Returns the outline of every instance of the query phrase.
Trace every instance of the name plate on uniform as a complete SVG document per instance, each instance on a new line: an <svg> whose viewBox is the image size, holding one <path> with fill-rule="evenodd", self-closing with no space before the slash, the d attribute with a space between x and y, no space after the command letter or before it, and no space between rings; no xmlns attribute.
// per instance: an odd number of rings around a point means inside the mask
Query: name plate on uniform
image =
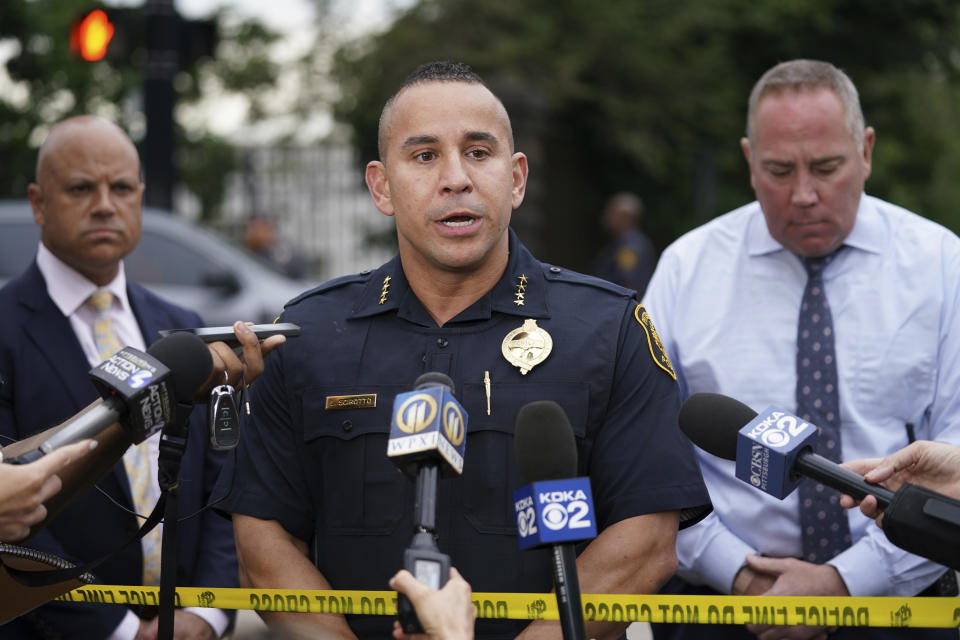
<svg viewBox="0 0 960 640"><path fill-rule="evenodd" d="M375 408L377 405L377 394L359 394L357 395L331 396L327 396L325 400L325 410L339 410L363 408Z"/></svg>

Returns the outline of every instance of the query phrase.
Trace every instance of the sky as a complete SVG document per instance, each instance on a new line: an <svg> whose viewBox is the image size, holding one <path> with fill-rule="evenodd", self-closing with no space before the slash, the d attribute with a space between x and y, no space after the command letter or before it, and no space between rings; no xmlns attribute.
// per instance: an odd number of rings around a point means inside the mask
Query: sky
<svg viewBox="0 0 960 640"><path fill-rule="evenodd" d="M178 12L187 19L209 18L218 8L225 8L236 18L255 17L283 36L270 53L281 69L275 90L266 95L268 107L280 114L295 92L299 79L291 72L284 72L284 62L297 59L308 51L317 34L317 3L329 6L328 24L324 26L346 40L385 30L398 13L413 4L416 0L173 0ZM197 106L178 106L178 120L190 130L211 132L231 140L252 144L268 144L282 136L294 133L298 142L308 144L325 137L335 128L330 114L321 108L306 122L280 116L262 119L253 124L245 122L249 104L245 96L220 92L215 89L204 92L209 98ZM1 63L18 51L12 41L0 42L0 90L4 91L7 99L15 102L27 100L27 89L12 82ZM117 6L141 6L145 0L107 0L107 4ZM130 122L131 133L136 134L136 122Z"/></svg>
<svg viewBox="0 0 960 640"><path fill-rule="evenodd" d="M316 35L317 27L317 0L173 0L177 10L183 17L193 19L206 18L222 7L237 17L254 17L282 34L283 38L273 49L273 59L281 65L281 74L278 78L277 89L268 96L269 104L279 112L283 112L285 102L293 93L293 83L300 82L289 73L284 75L282 62L300 57L308 50ZM179 109L178 117L186 126L206 130L229 139L242 140L248 144L267 144L278 137L295 130L298 142L310 143L326 136L333 130L334 124L329 114L321 109L305 122L283 117L265 118L251 125L243 123L249 103L244 96L210 93L212 98L197 106ZM336 25L335 32L346 40L386 29L397 12L413 4L414 0L318 0L329 2L330 18ZM144 0L108 0L110 5L142 5Z"/></svg>
<svg viewBox="0 0 960 640"><path fill-rule="evenodd" d="M296 32L313 21L316 16L315 2L308 0L175 0L175 4L179 12L186 17L199 18L208 16L219 7L225 6L243 15L256 17L276 29L290 33ZM345 19L349 32L358 34L370 30L377 30L386 26L394 7L411 5L410 0L332 0L334 14ZM126 4L141 4L141 1L131 1Z"/></svg>
<svg viewBox="0 0 960 640"><path fill-rule="evenodd" d="M346 18L351 33L359 33L382 28L387 25L394 8L410 6L414 0L210 0L174 0L174 4L180 14L189 18L207 18L219 7L226 7L241 15L255 17L276 29L293 33L313 21L316 16L316 3L329 2L335 15ZM106 0L107 4L117 6L138 6L144 4L144 0Z"/></svg>

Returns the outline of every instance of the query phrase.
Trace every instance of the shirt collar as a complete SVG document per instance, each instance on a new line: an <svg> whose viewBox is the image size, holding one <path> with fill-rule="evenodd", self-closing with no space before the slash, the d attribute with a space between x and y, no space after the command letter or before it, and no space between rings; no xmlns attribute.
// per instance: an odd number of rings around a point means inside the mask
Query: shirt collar
<svg viewBox="0 0 960 640"><path fill-rule="evenodd" d="M121 260L117 275L106 287L99 287L57 257L41 242L37 254L37 265L46 283L48 294L64 316L70 317L82 306L93 292L101 288L111 291L119 302L121 310L130 310L130 305L127 296L124 266Z"/></svg>
<svg viewBox="0 0 960 640"><path fill-rule="evenodd" d="M523 317L538 318L550 317L545 297L546 289L542 266L519 240L513 230L509 228L509 260L504 273L492 289L444 325L489 319L494 311ZM436 326L434 321L410 288L398 255L373 272L349 317L354 318L367 317L389 312L396 312L399 317L424 326Z"/></svg>
<svg viewBox="0 0 960 640"><path fill-rule="evenodd" d="M885 233L883 218L877 207L875 199L862 194L855 223L851 232L845 240L843 244L872 253L878 254L882 252L883 248Z"/></svg>
<svg viewBox="0 0 960 640"><path fill-rule="evenodd" d="M861 194L854 227L842 244L873 253L881 253L884 233L882 218L873 200L865 194ZM747 235L747 253L751 256L757 256L787 250L770 235L765 219L758 203L756 208L760 215L752 216L748 224Z"/></svg>

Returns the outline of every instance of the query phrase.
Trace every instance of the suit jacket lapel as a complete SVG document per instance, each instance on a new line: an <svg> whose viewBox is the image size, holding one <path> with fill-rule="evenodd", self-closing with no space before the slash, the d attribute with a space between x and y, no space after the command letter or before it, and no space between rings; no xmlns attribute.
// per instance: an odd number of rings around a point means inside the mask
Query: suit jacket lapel
<svg viewBox="0 0 960 640"><path fill-rule="evenodd" d="M128 299L141 331L145 343L148 347L159 339L158 330L170 328L170 323L167 312L163 308L156 305L151 305L148 299L146 290L139 286L128 281L127 288Z"/></svg>
<svg viewBox="0 0 960 640"><path fill-rule="evenodd" d="M25 329L39 352L51 363L51 367L59 377L62 389L65 389L73 405L79 410L86 406L98 396L87 374L91 368L69 322L52 300L47 292L45 280L34 262L26 273L20 295L20 303L31 311ZM130 487L122 461L117 461L110 473L128 501L132 506Z"/></svg>
<svg viewBox="0 0 960 640"><path fill-rule="evenodd" d="M47 360L61 382L60 388L65 389L73 403L79 407L84 407L96 397L93 386L87 377L90 367L68 320L60 311L47 293L46 284L37 266L34 262L25 275L19 297L20 303L29 310L25 330L39 352Z"/></svg>

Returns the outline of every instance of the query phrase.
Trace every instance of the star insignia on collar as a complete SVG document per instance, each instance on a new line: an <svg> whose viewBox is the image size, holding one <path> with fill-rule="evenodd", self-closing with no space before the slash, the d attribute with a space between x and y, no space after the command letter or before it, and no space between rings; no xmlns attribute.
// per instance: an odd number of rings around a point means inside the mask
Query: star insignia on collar
<svg viewBox="0 0 960 640"><path fill-rule="evenodd" d="M381 305L385 304L388 296L391 278L388 274L384 279L382 284L382 288L378 304Z"/></svg>
<svg viewBox="0 0 960 640"><path fill-rule="evenodd" d="M525 274L521 274L518 279L518 283L516 286L514 304L519 307L524 305L524 294L526 286L528 279Z"/></svg>

